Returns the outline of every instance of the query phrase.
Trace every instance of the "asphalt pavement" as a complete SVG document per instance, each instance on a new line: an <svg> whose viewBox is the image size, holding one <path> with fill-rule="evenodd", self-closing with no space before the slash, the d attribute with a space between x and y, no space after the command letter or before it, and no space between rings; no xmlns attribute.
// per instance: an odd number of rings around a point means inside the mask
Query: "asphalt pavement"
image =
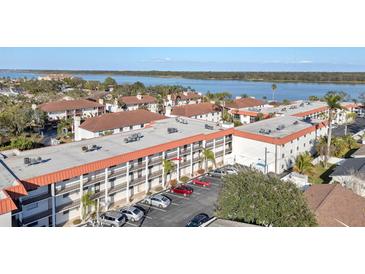
<svg viewBox="0 0 365 274"><path fill-rule="evenodd" d="M347 134L351 134L351 135L355 134L360 131L364 129L365 129L365 118L363 118L357 117L354 123L348 125L347 128ZM332 134L335 136L344 136L345 134L345 125L341 125L336 128L333 128L332 130Z"/></svg>

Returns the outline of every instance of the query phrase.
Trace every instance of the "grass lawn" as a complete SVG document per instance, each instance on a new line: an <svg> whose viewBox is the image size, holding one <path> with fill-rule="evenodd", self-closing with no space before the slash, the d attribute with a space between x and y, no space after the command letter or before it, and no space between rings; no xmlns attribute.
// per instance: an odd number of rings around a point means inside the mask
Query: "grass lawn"
<svg viewBox="0 0 365 274"><path fill-rule="evenodd" d="M309 182L313 184L320 184L329 183L331 179L329 176L333 171L335 169L336 165L332 165L327 168L323 167L321 164L318 164L313 167L312 172L309 176Z"/></svg>

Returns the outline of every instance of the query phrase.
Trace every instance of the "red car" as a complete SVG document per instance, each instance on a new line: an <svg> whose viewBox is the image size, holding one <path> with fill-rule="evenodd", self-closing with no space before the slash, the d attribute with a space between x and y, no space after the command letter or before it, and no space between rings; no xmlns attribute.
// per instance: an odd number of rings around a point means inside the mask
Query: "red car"
<svg viewBox="0 0 365 274"><path fill-rule="evenodd" d="M175 187L171 189L171 191L172 193L181 194L185 196L191 195L193 192L193 188L190 187L186 185L182 185Z"/></svg>
<svg viewBox="0 0 365 274"><path fill-rule="evenodd" d="M209 182L204 180L198 179L193 179L192 182L193 184L205 187L208 187L212 184Z"/></svg>

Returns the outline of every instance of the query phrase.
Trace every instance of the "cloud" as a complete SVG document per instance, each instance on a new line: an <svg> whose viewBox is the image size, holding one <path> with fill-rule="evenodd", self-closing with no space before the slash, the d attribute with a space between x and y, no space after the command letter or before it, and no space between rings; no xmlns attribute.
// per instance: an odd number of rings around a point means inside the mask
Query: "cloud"
<svg viewBox="0 0 365 274"><path fill-rule="evenodd" d="M297 63L304 64L314 63L312 62L314 61L309 60L301 60Z"/></svg>

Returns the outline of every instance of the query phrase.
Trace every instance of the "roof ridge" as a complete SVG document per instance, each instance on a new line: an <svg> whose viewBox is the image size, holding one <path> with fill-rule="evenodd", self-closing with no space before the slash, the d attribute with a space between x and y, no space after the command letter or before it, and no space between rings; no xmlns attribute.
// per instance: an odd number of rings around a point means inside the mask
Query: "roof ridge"
<svg viewBox="0 0 365 274"><path fill-rule="evenodd" d="M327 200L327 199L339 185L337 184L333 184L334 186L327 194L322 200L315 210L316 211L317 211L321 208L323 207Z"/></svg>

